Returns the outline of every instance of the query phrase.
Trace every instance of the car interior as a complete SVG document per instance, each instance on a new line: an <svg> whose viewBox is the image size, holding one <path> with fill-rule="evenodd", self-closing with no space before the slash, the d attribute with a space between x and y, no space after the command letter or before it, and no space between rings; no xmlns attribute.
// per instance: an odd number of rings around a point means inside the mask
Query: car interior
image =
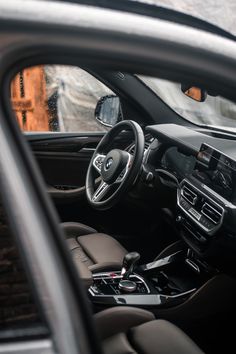
<svg viewBox="0 0 236 354"><path fill-rule="evenodd" d="M198 124L193 120L186 120L185 113L199 115L194 109L209 104L208 100L219 99L218 94L211 90L184 83L165 86L164 80L156 83L159 89L171 96L178 90L178 95L193 104L194 110L181 111L165 102L161 92L157 93L148 78L120 72L96 71L90 68L80 69L107 87L109 93L97 99L92 111L96 127L88 131L84 127L79 131L71 131L67 128L61 129L60 108L65 125L73 109L60 106L61 89L49 97L46 102L50 123L47 133L42 127L35 131L30 126L33 121L32 110L21 102L27 99L27 82L25 72L37 67L24 69L12 81L10 97L12 110L38 163L44 179L46 191L51 197L58 213L67 246L74 264L83 283L105 353L133 353L133 347L140 353L151 353L157 342L159 347L157 353L172 352L166 337L180 338L174 353L215 353L231 348L234 338L230 322L234 319L236 286L235 261L236 244L235 240L236 156L234 128L235 106L224 99L213 104L225 113L226 123L212 125L203 120ZM82 124L87 119L86 110L79 113ZM37 88L38 83L35 72L31 84ZM44 81L48 87L55 73ZM62 77L60 84L64 91L67 84ZM198 345L200 349L183 333L181 329ZM15 91L17 79L20 95ZM46 72L50 74L50 64ZM54 65L60 69L66 67Z"/></svg>
<svg viewBox="0 0 236 354"><path fill-rule="evenodd" d="M235 348L234 329L236 284L235 259L236 151L235 147L236 117L236 59L235 36L214 24L189 14L155 5L154 1L60 0L11 0L0 4L0 222L0 353L11 354L172 354L231 353ZM221 23L220 13L214 3L214 14Z"/></svg>

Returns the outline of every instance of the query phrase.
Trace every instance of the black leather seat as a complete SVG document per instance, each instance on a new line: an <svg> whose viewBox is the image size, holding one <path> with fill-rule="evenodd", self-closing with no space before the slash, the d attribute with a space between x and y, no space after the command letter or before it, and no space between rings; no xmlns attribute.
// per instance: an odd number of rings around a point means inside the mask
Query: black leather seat
<svg viewBox="0 0 236 354"><path fill-rule="evenodd" d="M61 224L66 235L66 241L71 252L74 261L80 272L86 271L86 268L93 273L96 272L117 270L121 268L124 256L128 253L126 249L120 245L120 243L110 236L102 233L99 233L94 229L81 223L67 222Z"/></svg>
<svg viewBox="0 0 236 354"><path fill-rule="evenodd" d="M95 324L98 334L102 342L103 354L203 354L202 350L181 330L170 322L163 320L156 320L153 314L143 309L121 306L123 307L113 307L98 313L94 316Z"/></svg>

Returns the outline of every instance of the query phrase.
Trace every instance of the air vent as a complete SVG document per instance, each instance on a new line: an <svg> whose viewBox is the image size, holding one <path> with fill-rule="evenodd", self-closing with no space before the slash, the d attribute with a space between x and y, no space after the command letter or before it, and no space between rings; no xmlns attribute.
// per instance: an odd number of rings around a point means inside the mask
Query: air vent
<svg viewBox="0 0 236 354"><path fill-rule="evenodd" d="M195 205L197 201L198 197L196 193L191 189L185 185L182 189L181 192L181 193L185 200L186 199L191 205Z"/></svg>
<svg viewBox="0 0 236 354"><path fill-rule="evenodd" d="M204 203L203 207L202 205L201 213L205 216L215 224L219 224L221 220L223 214L223 210L220 208L214 205L212 205L208 202L206 203Z"/></svg>

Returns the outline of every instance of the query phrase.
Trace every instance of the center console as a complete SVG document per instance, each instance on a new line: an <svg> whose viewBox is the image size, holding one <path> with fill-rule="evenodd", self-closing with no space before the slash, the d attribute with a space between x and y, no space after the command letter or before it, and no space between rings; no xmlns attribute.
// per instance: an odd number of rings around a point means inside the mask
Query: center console
<svg viewBox="0 0 236 354"><path fill-rule="evenodd" d="M108 272L98 273L93 275L93 284L88 290L91 301L96 306L104 307L108 306L121 305L162 308L175 306L182 303L187 299L209 278L209 274L202 271L201 266L196 264L190 251L184 251L180 250L166 257L144 265L136 267L125 281L121 271L115 272ZM127 287L121 286L124 281ZM129 282L132 285L129 287Z"/></svg>

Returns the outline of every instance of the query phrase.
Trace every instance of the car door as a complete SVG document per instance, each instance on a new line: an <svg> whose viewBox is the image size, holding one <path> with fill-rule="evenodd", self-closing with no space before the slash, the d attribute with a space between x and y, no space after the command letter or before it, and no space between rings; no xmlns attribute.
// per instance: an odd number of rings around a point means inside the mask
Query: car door
<svg viewBox="0 0 236 354"><path fill-rule="evenodd" d="M37 159L46 182L48 191L53 197L62 201L72 198L83 198L86 172L89 162L97 144L109 128L95 119L95 109L98 102L103 96L114 95L111 90L92 75L76 66L56 65L41 65L27 68L17 74L11 83L11 101L13 110L21 129L24 133Z"/></svg>

